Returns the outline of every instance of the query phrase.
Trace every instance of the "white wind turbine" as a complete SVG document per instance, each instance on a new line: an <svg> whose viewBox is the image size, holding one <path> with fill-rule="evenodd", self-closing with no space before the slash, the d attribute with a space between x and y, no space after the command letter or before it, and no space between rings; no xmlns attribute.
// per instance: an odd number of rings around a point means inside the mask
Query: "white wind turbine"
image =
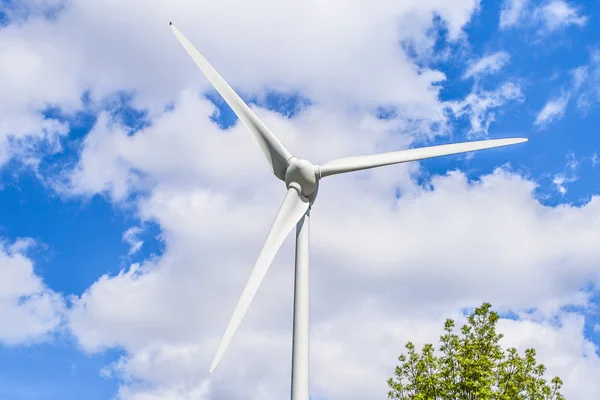
<svg viewBox="0 0 600 400"><path fill-rule="evenodd" d="M174 34L204 74L250 132L264 155L270 168L276 177L285 182L287 189L287 193L272 225L260 254L218 348L210 369L210 373L216 368L250 304L278 250L291 230L296 225L295 283L294 292L293 336L291 392L291 400L309 400L309 232L310 210L316 197L320 179L332 175L394 164L527 142L527 138L515 138L475 141L426 147L378 154L342 158L329 161L321 165L315 165L306 160L298 159L292 155L224 80L185 36L170 22Z"/></svg>

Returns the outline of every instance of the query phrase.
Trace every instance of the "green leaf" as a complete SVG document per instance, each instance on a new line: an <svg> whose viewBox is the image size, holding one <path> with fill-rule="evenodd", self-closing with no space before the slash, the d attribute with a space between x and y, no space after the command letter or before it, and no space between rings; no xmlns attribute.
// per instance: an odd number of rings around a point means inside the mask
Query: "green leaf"
<svg viewBox="0 0 600 400"><path fill-rule="evenodd" d="M534 349L527 349L522 357L514 348L502 349L499 342L503 335L496 332L496 325L500 316L491 309L491 304L484 303L467 317L467 322L460 330L460 334L455 333L455 322L450 319L445 320L444 333L440 338L440 343L437 349L431 344L426 344L419 353L412 342L405 344L406 352L398 357L399 365L395 368L394 375L387 382L389 389L388 398L396 400L566 400L559 391L563 383L557 376L548 383L544 378L545 366L536 362L536 353Z"/></svg>

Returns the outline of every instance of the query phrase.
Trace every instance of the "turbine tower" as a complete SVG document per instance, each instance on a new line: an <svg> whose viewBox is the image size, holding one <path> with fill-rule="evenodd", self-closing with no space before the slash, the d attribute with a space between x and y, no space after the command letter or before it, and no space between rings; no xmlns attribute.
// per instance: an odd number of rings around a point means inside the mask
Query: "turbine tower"
<svg viewBox="0 0 600 400"><path fill-rule="evenodd" d="M527 138L515 138L475 141L426 147L378 154L340 158L329 161L321 165L315 165L306 160L298 159L292 155L217 72L186 37L170 22L172 31L203 73L250 132L257 143L274 175L285 183L287 192L271 227L253 270L230 320L210 368L210 373L216 368L249 306L278 250L294 226L296 226L296 235L292 362L291 393L291 400L309 400L309 238L310 210L315 200L321 179L332 175L436 157L510 145L526 142Z"/></svg>

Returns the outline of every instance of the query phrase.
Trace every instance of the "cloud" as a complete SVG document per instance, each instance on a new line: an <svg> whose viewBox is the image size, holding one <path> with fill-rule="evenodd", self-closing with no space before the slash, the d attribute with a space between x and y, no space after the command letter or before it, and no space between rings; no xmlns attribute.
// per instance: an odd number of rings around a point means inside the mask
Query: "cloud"
<svg viewBox="0 0 600 400"><path fill-rule="evenodd" d="M546 103L542 109L538 113L534 122L534 125L541 127L543 127L550 123L562 118L564 116L570 97L569 93L563 93L560 97L550 100Z"/></svg>
<svg viewBox="0 0 600 400"><path fill-rule="evenodd" d="M567 154L567 161L563 173L555 174L553 178L553 183L556 187L559 192L564 196L567 192L566 184L571 183L577 181L578 177L576 174L579 163L575 157L575 155L572 151Z"/></svg>
<svg viewBox="0 0 600 400"><path fill-rule="evenodd" d="M543 363L551 373L548 377L558 374L565 383L561 391L566 398L593 399L598 390L593 381L595 376L600 373L600 358L598 354L598 348L584 336L584 317L578 313L562 311L548 318L540 318L533 316L524 316L520 321L500 320L498 328L506 333L506 337L502 339L503 345L515 347L522 352L530 346L536 349L537 359Z"/></svg>
<svg viewBox="0 0 600 400"><path fill-rule="evenodd" d="M142 229L138 227L131 227L123 233L122 241L128 244L130 247L128 254L130 256L138 252L141 248L144 242L140 240L138 236L142 231Z"/></svg>
<svg viewBox="0 0 600 400"><path fill-rule="evenodd" d="M600 101L600 50L594 49L591 53L589 62L585 65L580 66L572 71L574 82L574 88L573 90L577 98L576 104L578 109L585 112L595 103Z"/></svg>
<svg viewBox="0 0 600 400"><path fill-rule="evenodd" d="M599 214L597 198L583 207L544 208L533 197L534 184L510 173L500 171L470 184L460 172L433 179L433 189L404 196L392 207L386 199L387 190L357 179L323 182L322 194L313 211L313 376L315 389L330 397L360 398L381 391L405 340L433 338L442 317L454 315L457 309L485 298L502 308L527 308L534 305L551 314L564 304L587 304L579 290L594 271L598 254L593 237ZM205 376L216 345L246 278L280 198L258 196L241 203L220 189L193 189L169 185L155 190L143 207L144 216L158 220L167 238L167 250L162 258L114 277L104 276L79 299L71 315L71 326L84 347L93 351L108 346L123 346L130 355L123 358L116 372L155 383L158 387L189 386ZM229 398L272 398L286 394L288 378L293 246L289 239L267 278L219 370L214 375L210 399L228 394ZM242 379L252 383L239 392L226 382ZM338 193L366 193L359 199L346 199ZM264 191L275 193L268 183ZM493 235L485 227L495 226ZM578 385L566 387L576 392ZM545 363L552 353L541 359Z"/></svg>
<svg viewBox="0 0 600 400"><path fill-rule="evenodd" d="M504 0L500 15L500 21L499 25L500 29L515 26L519 22L523 12L527 3L527 0Z"/></svg>
<svg viewBox="0 0 600 400"><path fill-rule="evenodd" d="M119 398L124 398L134 400L179 400L183 399L188 400L208 400L208 384L203 384L198 386L190 388L181 388L177 387L165 389L131 388L121 388L118 394Z"/></svg>
<svg viewBox="0 0 600 400"><path fill-rule="evenodd" d="M600 215L598 198L581 207L545 207L534 198L535 183L504 169L470 182L460 171L434 177L428 190L414 183L418 165L412 164L324 180L313 211L312 254L312 391L326 397L361 398L386 391L385 380L392 374L396 356L407 339L436 340L445 317L458 315L460 308L488 300L501 309L538 308L551 317L567 304L586 305L589 297L579 290L598 274L595 262L600 256L594 238ZM182 93L174 110L154 120L153 125L128 136L119 126L100 119L85 142L77 182L90 182L100 165L106 171L117 171L93 186L84 186L88 194L127 184L130 171L141 172L149 184L139 205L139 217L159 223L166 246L164 254L111 276L103 276L75 301L68 324L84 348L91 352L118 346L128 353L110 370L123 381L123 398L143 390L131 385L138 379L157 387L153 395L176 392L183 398L208 376L207 369L283 194L283 185L271 176L249 134L240 125L223 132L208 120L215 106L192 93ZM289 392L293 241L287 239L217 372L211 375L207 398L276 398ZM294 152L317 162L345 154L366 154L383 148L403 148L411 143L411 136L398 137L393 121L376 121L349 115L344 118L313 105L292 119L258 108L257 112ZM250 382L241 389L231 385L230 381ZM577 395L578 386L567 382L567 390ZM553 354L547 351L540 361L549 361ZM402 196L395 202L394 193L400 187ZM172 152L164 152L167 141ZM96 146L101 139L107 147ZM90 158L104 162L87 163Z"/></svg>
<svg viewBox="0 0 600 400"><path fill-rule="evenodd" d="M59 326L64 309L64 302L62 296L45 286L41 278L34 273L33 262L24 255L25 251L34 244L31 240L21 239L9 245L4 242L0 243L0 318L3 322L0 326L0 342L7 345L14 345L42 341L48 339L48 335Z"/></svg>
<svg viewBox="0 0 600 400"><path fill-rule="evenodd" d="M583 27L587 22L589 17L582 15L580 9L563 0L546 0L535 6L531 5L528 0L505 0L500 15L500 20L499 25L500 29L504 29L523 26L536 27L539 34L546 34L557 31L572 25Z"/></svg>
<svg viewBox="0 0 600 400"><path fill-rule="evenodd" d="M90 93L86 110L97 114L97 121L82 142L78 161L52 182L55 189L68 196L105 195L113 204L132 206L140 222L157 222L166 246L163 254L129 266L117 275L101 275L81 296L74 297L67 316L68 328L87 353L117 347L126 352L122 358L104 369L105 374L120 381L120 398L275 399L289 394L294 247L291 237L286 241L218 370L208 376L208 366L284 193L282 183L272 178L249 134L239 123L223 132L210 119L217 108L201 95L209 86L170 33L164 15L173 20L238 91L261 98L270 88L284 94L299 92L314 103L290 119L256 105L255 111L293 153L319 163L336 157L407 148L417 140L447 134L450 130L432 128L447 123L447 110L470 119L473 134L484 134L502 105L524 98L518 83L507 82L490 91L476 85L468 98L447 104L438 98L445 77L440 71L417 64L397 44L409 41L424 53L432 44L433 15L439 16L454 42L464 39L463 28L480 5L478 1L378 2L308 2L282 6L274 0L250 5L244 1L216 2L207 7L153 0L145 5L112 1L71 3L51 21L31 18L0 30L0 42L42 61L16 81L28 98L16 96L11 106L34 123L20 134L26 138L39 128L40 110L50 103L69 115L82 108L82 94ZM358 399L386 393L385 383L406 340L435 340L446 316L460 317L460 309L486 300L503 309L537 309L552 317L565 305L586 306L590 295L580 289L597 279L599 204L597 196L582 207L545 207L534 198L535 183L504 168L471 181L458 170L434 177L422 187L418 182L420 164L408 164L324 180L312 216L312 392L327 398ZM133 94L130 106L147 112L148 125L134 132L117 119L106 102L122 91ZM396 110L395 118L380 121L372 112L382 104ZM567 392L585 400L580 382L567 380ZM16 127L23 126L8 113L4 116ZM513 155L516 148L491 150ZM16 129L6 129L5 136L16 137ZM594 373L593 365L583 363L586 373ZM569 352L573 360L581 360L581 353ZM135 245L134 232L124 235ZM550 360L554 353L547 352L541 361ZM554 342L564 350L566 340Z"/></svg>
<svg viewBox="0 0 600 400"><path fill-rule="evenodd" d="M31 154L32 146L39 142L48 142L55 150L59 138L67 134L69 130L68 125L54 118L45 118L44 113L51 106L59 104L66 110L73 110L79 106L81 93L75 89L71 74L76 74L77 63L68 49L60 49L42 38L35 36L35 28L40 22L31 22L32 29L24 30L12 25L0 30L0 86L4 87L0 99L0 167L15 156L23 157Z"/></svg>
<svg viewBox="0 0 600 400"><path fill-rule="evenodd" d="M430 40L433 15L439 16L451 41L463 38L462 29L478 6L478 0L460 0L450 4L442 0L420 3L400 3L389 0L367 6L361 2L306 2L283 8L276 0L265 0L256 6L243 1L215 2L208 10L205 6L173 3L165 0L153 0L142 10L135 4L112 0L81 3L48 1L20 2L18 14L24 15L0 30L0 85L3 89L0 101L0 165L20 154L10 145L14 140L39 142L56 141L69 130L57 120L44 119L44 110L53 106L69 117L83 107L82 96L87 92L91 111L102 108L104 101L118 91L135 92L134 106L148 109L149 117L160 114L179 92L191 84L205 90L209 87L169 30L167 22L171 19L201 49L231 84L243 93L263 94L268 87L287 92L300 91L314 101L344 109L359 107L363 110L373 110L381 104L397 107L401 114L409 118L443 121L444 113L438 98L439 88L433 84L445 78L440 72L426 67L416 67L397 43L412 43L419 52L435 44ZM42 16L55 9L50 20ZM234 15L229 12L232 8L240 11Z"/></svg>
<svg viewBox="0 0 600 400"><path fill-rule="evenodd" d="M10 22L22 22L27 19L43 17L45 16L52 17L54 13L59 11L64 8L67 2L64 0L30 0L23 2L16 2L8 1L0 3L0 9L4 15L4 19Z"/></svg>
<svg viewBox="0 0 600 400"><path fill-rule="evenodd" d="M575 90L579 90L585 82L588 77L588 66L581 66L572 70L571 72L573 79L573 89Z"/></svg>
<svg viewBox="0 0 600 400"><path fill-rule="evenodd" d="M456 117L468 116L471 126L469 135L474 136L486 136L490 125L495 119L496 115L492 110L497 109L510 101L523 101L524 96L519 85L516 83L508 81L503 83L494 90L490 91L482 89L479 85L475 85L469 95L463 100L449 103L450 108Z"/></svg>
<svg viewBox="0 0 600 400"><path fill-rule="evenodd" d="M589 63L570 70L571 81L565 85L560 96L554 98L548 101L535 118L534 125L543 127L564 117L566 110L571 99L576 97L576 105L579 110L585 113L593 103L600 101L600 51L594 50L591 55Z"/></svg>
<svg viewBox="0 0 600 400"><path fill-rule="evenodd" d="M471 64L463 76L463 79L465 79L486 74L492 74L500 70L509 61L510 57L508 53L503 51L501 51L485 56L475 62Z"/></svg>
<svg viewBox="0 0 600 400"><path fill-rule="evenodd" d="M570 25L583 26L587 23L587 17L580 14L580 10L576 7L569 5L565 0L553 0L551 1L547 1L535 10L533 16L541 22L546 30L551 31L566 27Z"/></svg>

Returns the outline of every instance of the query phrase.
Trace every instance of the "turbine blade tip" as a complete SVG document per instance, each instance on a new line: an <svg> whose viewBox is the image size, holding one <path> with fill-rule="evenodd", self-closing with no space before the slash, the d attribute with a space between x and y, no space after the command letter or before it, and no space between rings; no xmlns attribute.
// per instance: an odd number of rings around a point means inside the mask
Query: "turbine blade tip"
<svg viewBox="0 0 600 400"><path fill-rule="evenodd" d="M523 143L528 141L528 138L520 137L514 137L512 138L507 138L506 140L512 144L514 144Z"/></svg>

